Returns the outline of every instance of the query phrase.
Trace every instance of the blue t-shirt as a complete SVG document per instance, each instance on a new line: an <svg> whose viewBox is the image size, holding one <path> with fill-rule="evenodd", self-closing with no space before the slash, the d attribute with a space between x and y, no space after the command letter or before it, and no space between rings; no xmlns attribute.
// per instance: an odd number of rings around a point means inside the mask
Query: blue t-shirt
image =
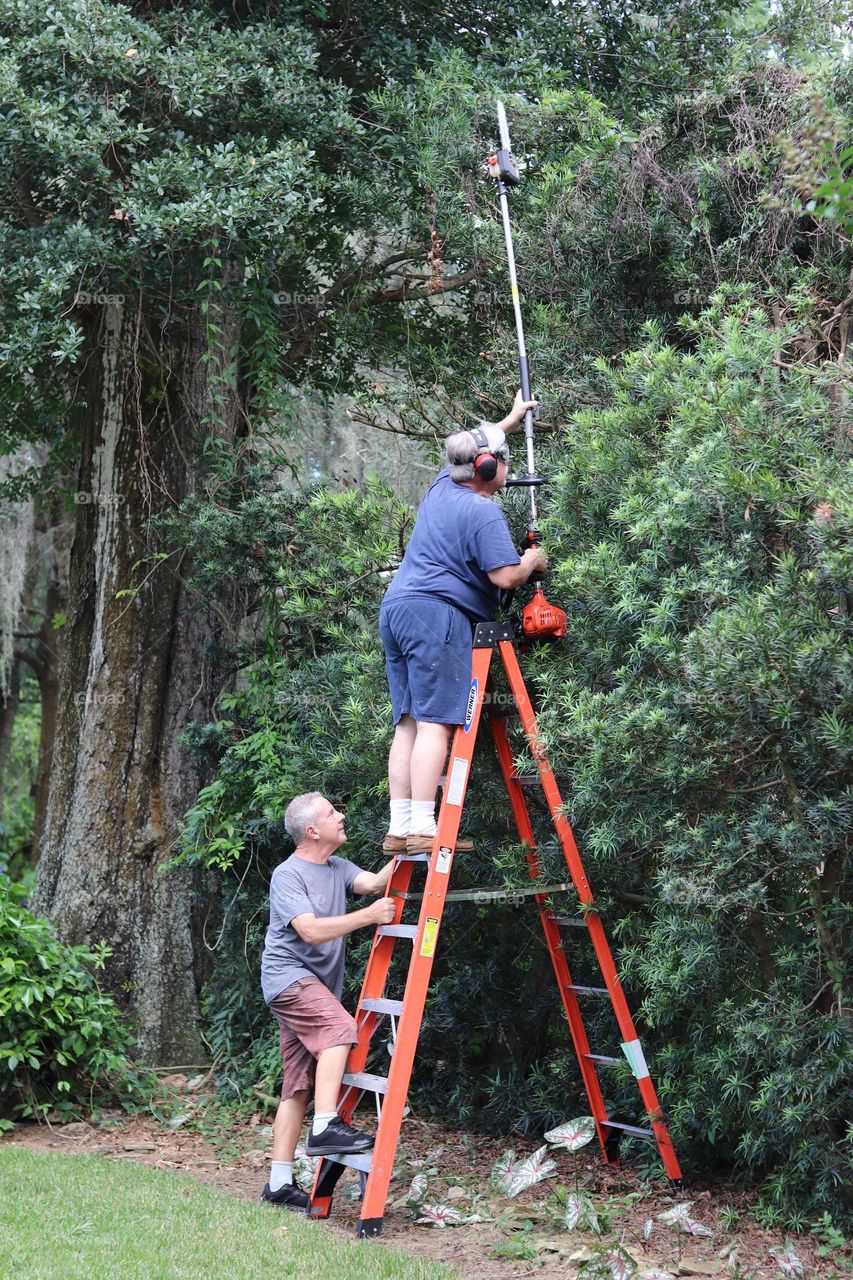
<svg viewBox="0 0 853 1280"><path fill-rule="evenodd" d="M439 474L422 499L413 531L402 562L386 594L386 600L410 593L434 595L459 608L475 621L494 619L501 592L488 578L488 572L520 562L504 513L493 500L450 479L450 468L446 467Z"/></svg>
<svg viewBox="0 0 853 1280"><path fill-rule="evenodd" d="M262 958L261 977L264 1000L268 1003L293 983L309 977L318 978L339 1000L343 989L345 938L341 937L322 944L308 944L290 924L294 917L308 913L321 917L345 915L347 898L362 868L345 859L332 855L326 864L316 864L293 854L273 870L270 886L270 919Z"/></svg>

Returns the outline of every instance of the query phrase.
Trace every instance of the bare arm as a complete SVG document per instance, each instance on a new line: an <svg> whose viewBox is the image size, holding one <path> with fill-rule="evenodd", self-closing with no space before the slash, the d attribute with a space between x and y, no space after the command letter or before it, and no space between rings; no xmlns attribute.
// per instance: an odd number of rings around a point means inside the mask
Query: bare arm
<svg viewBox="0 0 853 1280"><path fill-rule="evenodd" d="M543 549L539 547L532 547L523 552L519 564L503 566L488 572L487 576L492 583L503 590L514 589L524 584L535 570L543 572L547 569L548 559Z"/></svg>
<svg viewBox="0 0 853 1280"><path fill-rule="evenodd" d="M390 878L394 862L393 858L377 873L361 872L352 883L352 893L358 896L379 894L384 891Z"/></svg>
<svg viewBox="0 0 853 1280"><path fill-rule="evenodd" d="M395 910L395 903L391 898L383 897L363 908L336 917L318 917L312 913L305 913L293 918L290 923L302 940L311 945L322 944L344 936L361 928L392 922Z"/></svg>

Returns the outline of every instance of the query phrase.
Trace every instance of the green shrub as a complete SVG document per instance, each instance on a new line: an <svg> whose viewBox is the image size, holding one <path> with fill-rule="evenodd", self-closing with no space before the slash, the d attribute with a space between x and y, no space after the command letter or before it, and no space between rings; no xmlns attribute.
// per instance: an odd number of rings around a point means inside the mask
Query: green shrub
<svg viewBox="0 0 853 1280"><path fill-rule="evenodd" d="M92 952L81 946L65 946L57 940L49 923L26 909L23 888L0 876L0 1118L0 1127L9 1127L9 1117L38 1117L54 1109L67 1117L92 1104L93 1098L120 1098L138 1087L140 1083L126 1054L131 1035L112 999L100 991L92 970L100 967L109 951L103 946Z"/></svg>

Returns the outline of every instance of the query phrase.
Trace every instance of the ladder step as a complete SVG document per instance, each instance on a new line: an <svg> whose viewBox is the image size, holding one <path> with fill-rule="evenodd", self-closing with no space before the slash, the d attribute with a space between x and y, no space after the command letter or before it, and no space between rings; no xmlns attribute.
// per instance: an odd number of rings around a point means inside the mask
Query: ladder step
<svg viewBox="0 0 853 1280"><path fill-rule="evenodd" d="M395 1016L399 1016L403 1010L403 1001L380 998L369 998L363 1000L360 1005L360 1010Z"/></svg>
<svg viewBox="0 0 853 1280"><path fill-rule="evenodd" d="M636 1136L652 1138L654 1137L653 1131L650 1129L608 1120L601 1123L602 1128L616 1129Z"/></svg>
<svg viewBox="0 0 853 1280"><path fill-rule="evenodd" d="M539 775L526 775L510 774L508 780L521 786L528 786L541 785Z"/></svg>
<svg viewBox="0 0 853 1280"><path fill-rule="evenodd" d="M587 928L586 920L582 917L578 917L554 916L555 922L559 927L568 928Z"/></svg>
<svg viewBox="0 0 853 1280"><path fill-rule="evenodd" d="M622 1063L624 1059L590 1052L582 1055L585 1058L593 1062L605 1065L617 1065Z"/></svg>
<svg viewBox="0 0 853 1280"><path fill-rule="evenodd" d="M571 991L579 994L596 995L601 995L608 996L609 992L607 988L594 987L575 984L567 984L565 990Z"/></svg>
<svg viewBox="0 0 853 1280"><path fill-rule="evenodd" d="M424 852L413 854L395 854L396 862L429 862L430 857L430 853Z"/></svg>
<svg viewBox="0 0 853 1280"><path fill-rule="evenodd" d="M383 1095L387 1089L388 1082L386 1077L363 1072L345 1074L342 1081L343 1085L370 1091Z"/></svg>
<svg viewBox="0 0 853 1280"><path fill-rule="evenodd" d="M388 937L405 938L413 940L416 938L418 925L410 925L396 924L394 925L380 925L378 929L379 935L383 937Z"/></svg>
<svg viewBox="0 0 853 1280"><path fill-rule="evenodd" d="M364 1173L369 1173L372 1165L372 1152L360 1154L323 1154L323 1160L329 1161L359 1170Z"/></svg>

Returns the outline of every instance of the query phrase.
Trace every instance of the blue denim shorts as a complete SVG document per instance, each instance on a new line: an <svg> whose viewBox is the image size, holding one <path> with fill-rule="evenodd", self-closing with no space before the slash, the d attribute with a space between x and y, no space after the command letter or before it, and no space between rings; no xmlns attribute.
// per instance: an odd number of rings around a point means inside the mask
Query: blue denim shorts
<svg viewBox="0 0 853 1280"><path fill-rule="evenodd" d="M471 621L465 613L436 596L412 593L395 595L390 601L384 601L380 613L380 633L385 653L387 675L395 724L406 714L419 721L455 725L464 723L471 680L473 631Z"/></svg>

